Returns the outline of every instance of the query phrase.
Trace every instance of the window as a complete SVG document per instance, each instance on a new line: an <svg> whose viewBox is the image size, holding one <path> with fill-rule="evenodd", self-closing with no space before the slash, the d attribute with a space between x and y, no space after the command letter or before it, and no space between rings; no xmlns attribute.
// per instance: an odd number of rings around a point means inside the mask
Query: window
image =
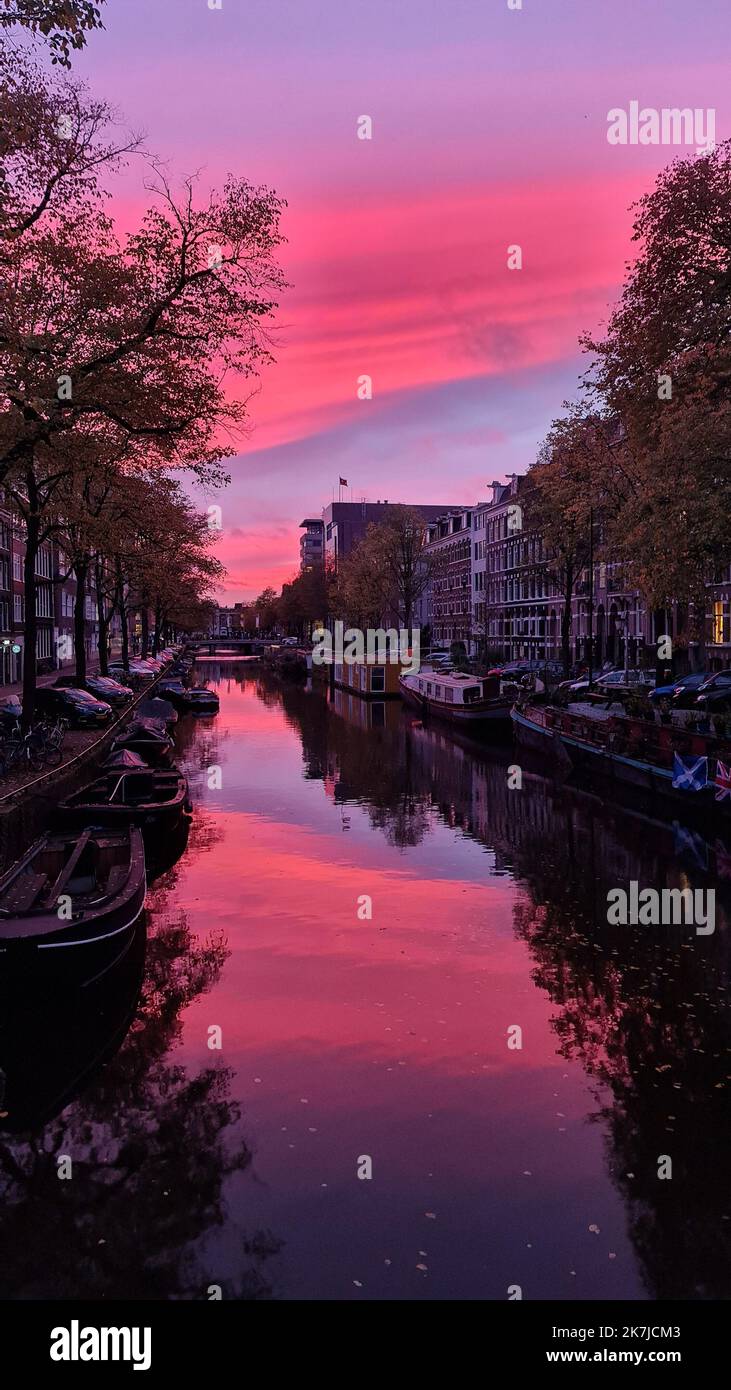
<svg viewBox="0 0 731 1390"><path fill-rule="evenodd" d="M445 687L445 698L447 702L454 702L454 691L452 687Z"/></svg>
<svg viewBox="0 0 731 1390"><path fill-rule="evenodd" d="M7 559L3 558L0 561L0 589L4 590L8 590L10 586L9 581L9 563Z"/></svg>
<svg viewBox="0 0 731 1390"><path fill-rule="evenodd" d="M37 586L36 595L36 616L48 618L53 616L52 594L50 585L45 584L41 584Z"/></svg>
<svg viewBox="0 0 731 1390"><path fill-rule="evenodd" d="M435 698L441 701L442 697L442 688L439 684L435 684Z"/></svg>
<svg viewBox="0 0 731 1390"><path fill-rule="evenodd" d="M39 551L36 558L36 574L42 577L51 578L51 552L49 546L43 546Z"/></svg>
<svg viewBox="0 0 731 1390"><path fill-rule="evenodd" d="M711 639L714 644L721 644L728 643L731 639L731 604L718 600L714 602L712 621L712 634Z"/></svg>
<svg viewBox="0 0 731 1390"><path fill-rule="evenodd" d="M13 606L14 622L24 622L23 603L23 596L17 593L13 595Z"/></svg>
<svg viewBox="0 0 731 1390"><path fill-rule="evenodd" d="M23 581L23 561L21 556L18 552L14 552L13 557L13 576L16 581Z"/></svg>
<svg viewBox="0 0 731 1390"><path fill-rule="evenodd" d="M383 693L385 690L385 668L382 666L373 666L371 674L371 679L370 688L372 693Z"/></svg>

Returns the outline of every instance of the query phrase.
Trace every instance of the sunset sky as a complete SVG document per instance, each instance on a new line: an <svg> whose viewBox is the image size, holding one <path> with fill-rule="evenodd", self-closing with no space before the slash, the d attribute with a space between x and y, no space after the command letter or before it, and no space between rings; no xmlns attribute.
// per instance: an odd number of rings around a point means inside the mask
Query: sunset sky
<svg viewBox="0 0 731 1390"><path fill-rule="evenodd" d="M299 520L322 510L342 474L357 498L473 504L487 495L487 482L527 468L562 400L574 395L582 360L576 336L604 319L631 254L629 204L651 185L655 172L681 149L607 144L607 113L613 107L716 107L716 139L729 135L728 71L720 41L727 34L728 0L612 0L524 0L522 11L508 10L507 0L226 0L213 12L204 0L107 0L104 33L95 34L74 67L167 162L171 178L200 170L202 186L221 183L229 171L269 185L286 199L284 268L291 285L278 314L276 365L267 369L251 406L251 436L239 457L231 461L232 485L220 499L225 524L219 553L229 571L225 599L233 603L292 576L298 564ZM139 164L117 186L117 211L127 218L149 201ZM523 270L507 270L507 246L522 246ZM373 377L373 400L357 399L357 378ZM356 138L360 115L373 118L373 140Z"/></svg>

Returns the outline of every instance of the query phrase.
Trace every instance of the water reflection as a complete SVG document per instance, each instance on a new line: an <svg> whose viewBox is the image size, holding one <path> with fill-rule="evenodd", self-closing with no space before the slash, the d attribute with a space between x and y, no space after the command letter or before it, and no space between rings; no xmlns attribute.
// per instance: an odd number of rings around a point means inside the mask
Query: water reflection
<svg viewBox="0 0 731 1390"><path fill-rule="evenodd" d="M630 1231L648 1291L655 1298L728 1297L731 1292L731 1218L725 1156L731 1141L731 1020L729 1012L729 923L731 904L731 861L724 831L708 842L688 827L660 822L624 806L607 806L591 795L529 774L521 790L510 789L504 760L473 747L467 752L450 736L389 708L389 725L365 739L353 735L352 699L335 698L329 706L285 687L270 695L300 727L308 776L321 776L327 792L341 802L365 801L371 825L397 847L415 846L432 832L434 811L450 827L481 842L494 852L496 871L511 873L528 892L514 906L514 929L530 948L534 982L557 1005L552 1025L562 1057L579 1061L589 1076L601 1083L594 1120L606 1129L606 1166L626 1205ZM698 938L685 928L609 928L606 919L607 890L635 879L644 886L713 887L717 892L716 931L711 938ZM672 1181L657 1178L660 1155L672 1157Z"/></svg>
<svg viewBox="0 0 731 1390"><path fill-rule="evenodd" d="M223 1223L225 1181L249 1168L252 1154L242 1133L240 1106L231 1094L233 1071L214 1061L193 1070L175 1060L183 1011L215 986L229 952L224 937L213 930L203 941L192 933L186 914L173 906L180 842L175 840L160 852L157 880L148 897L147 917L152 929L139 931L132 950L97 984L62 1000L5 1000L0 1025L0 1065L4 1096L0 1126L0 1298L79 1298L168 1299L208 1297L211 1283L221 1288L224 1297L259 1298L271 1292L263 1269L281 1243L267 1231L238 1232L234 1256L223 1269L206 1267L205 1234ZM217 840L209 818L202 814L189 837L193 850L205 854Z"/></svg>
<svg viewBox="0 0 731 1390"><path fill-rule="evenodd" d="M722 833L706 842L682 825L667 825L527 771L521 791L509 788L510 749L487 751L420 722L388 701L376 716L346 697L285 683L235 661L204 666L221 699L220 717L182 718L175 733L196 808L182 858L168 845L148 900L146 958L130 958L119 981L75 1014L60 1001L45 1019L29 1006L2 1019L8 1117L0 1135L0 1296L203 1298L214 1283L229 1297L505 1298L516 1281L530 1298L709 1298L731 1294L730 1227L724 1158L730 1137L731 1033L728 1008L731 857ZM699 938L682 929L608 928L606 891L633 878L646 886L716 887L716 932ZM374 1180L358 1181L357 1159L372 1155ZM508 1051L506 1030L523 1027L524 1050ZM73 1159L72 1181L57 1178L57 1161L64 1153ZM223 1051L208 1051L210 1025L222 1029ZM373 899L372 921L355 913L363 893ZM660 1156L672 1158L672 1181L657 1177Z"/></svg>

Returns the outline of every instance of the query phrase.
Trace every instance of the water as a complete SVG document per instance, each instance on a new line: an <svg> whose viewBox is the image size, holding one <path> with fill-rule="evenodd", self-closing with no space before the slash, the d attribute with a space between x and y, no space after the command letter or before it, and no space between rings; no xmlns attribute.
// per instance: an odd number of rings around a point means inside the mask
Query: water
<svg viewBox="0 0 731 1390"><path fill-rule="evenodd" d="M23 1075L23 1118L0 1120L0 1297L176 1298L253 1297L324 1299L507 1299L514 1284L530 1299L729 1297L731 1202L726 1178L731 1068L728 983L730 858L722 837L706 841L525 771L522 790L507 788L511 751L473 749L387 705L383 720L353 700L281 685L236 660L200 666L222 699L219 717L185 718L178 727L179 760L189 776L196 809L185 853L151 886L146 944L92 1000L16 1001L4 1021L2 1065ZM635 877L644 887L682 882L718 888L716 932L700 938L686 928L607 928L606 891ZM657 1176L666 1155L672 1162L672 1179Z"/></svg>

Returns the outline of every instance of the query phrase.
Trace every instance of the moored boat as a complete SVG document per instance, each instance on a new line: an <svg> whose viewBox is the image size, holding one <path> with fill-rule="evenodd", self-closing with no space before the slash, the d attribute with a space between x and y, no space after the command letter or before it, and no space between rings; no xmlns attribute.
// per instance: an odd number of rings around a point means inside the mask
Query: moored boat
<svg viewBox="0 0 731 1390"><path fill-rule="evenodd" d="M219 696L213 691L204 687L190 687L184 691L180 701L183 708L188 711L217 712L219 708Z"/></svg>
<svg viewBox="0 0 731 1390"><path fill-rule="evenodd" d="M172 703L167 699L155 697L140 702L137 707L137 717L159 721L169 730L173 727L178 720L178 714Z"/></svg>
<svg viewBox="0 0 731 1390"><path fill-rule="evenodd" d="M184 812L190 808L187 780L178 769L151 769L111 771L69 796L58 805L57 812L64 824L117 826L131 824L160 829L173 827Z"/></svg>
<svg viewBox="0 0 731 1390"><path fill-rule="evenodd" d="M89 827L80 832L46 834L33 844L22 859L0 879L0 977L6 978L16 971L54 970L60 973L70 970L77 978L82 972L86 980L106 969L126 949L144 905L146 886L144 847L140 830L132 825L115 831Z"/></svg>
<svg viewBox="0 0 731 1390"><path fill-rule="evenodd" d="M129 749L139 754L150 764L155 764L168 759L174 745L166 730L165 725L159 721L135 718L113 743L113 752L123 749Z"/></svg>
<svg viewBox="0 0 731 1390"><path fill-rule="evenodd" d="M715 819L731 813L731 742L716 736L625 714L620 708L573 704L566 707L525 704L515 706L511 713L516 741L560 765L566 770L584 771L642 793L660 796L689 811L710 812Z"/></svg>
<svg viewBox="0 0 731 1390"><path fill-rule="evenodd" d="M476 732L482 728L497 729L509 727L512 701L509 697L500 694L500 682L496 677L474 676L464 673L442 673L430 670L423 670L416 674L402 675L399 680L399 688L404 699L425 714L432 715Z"/></svg>

